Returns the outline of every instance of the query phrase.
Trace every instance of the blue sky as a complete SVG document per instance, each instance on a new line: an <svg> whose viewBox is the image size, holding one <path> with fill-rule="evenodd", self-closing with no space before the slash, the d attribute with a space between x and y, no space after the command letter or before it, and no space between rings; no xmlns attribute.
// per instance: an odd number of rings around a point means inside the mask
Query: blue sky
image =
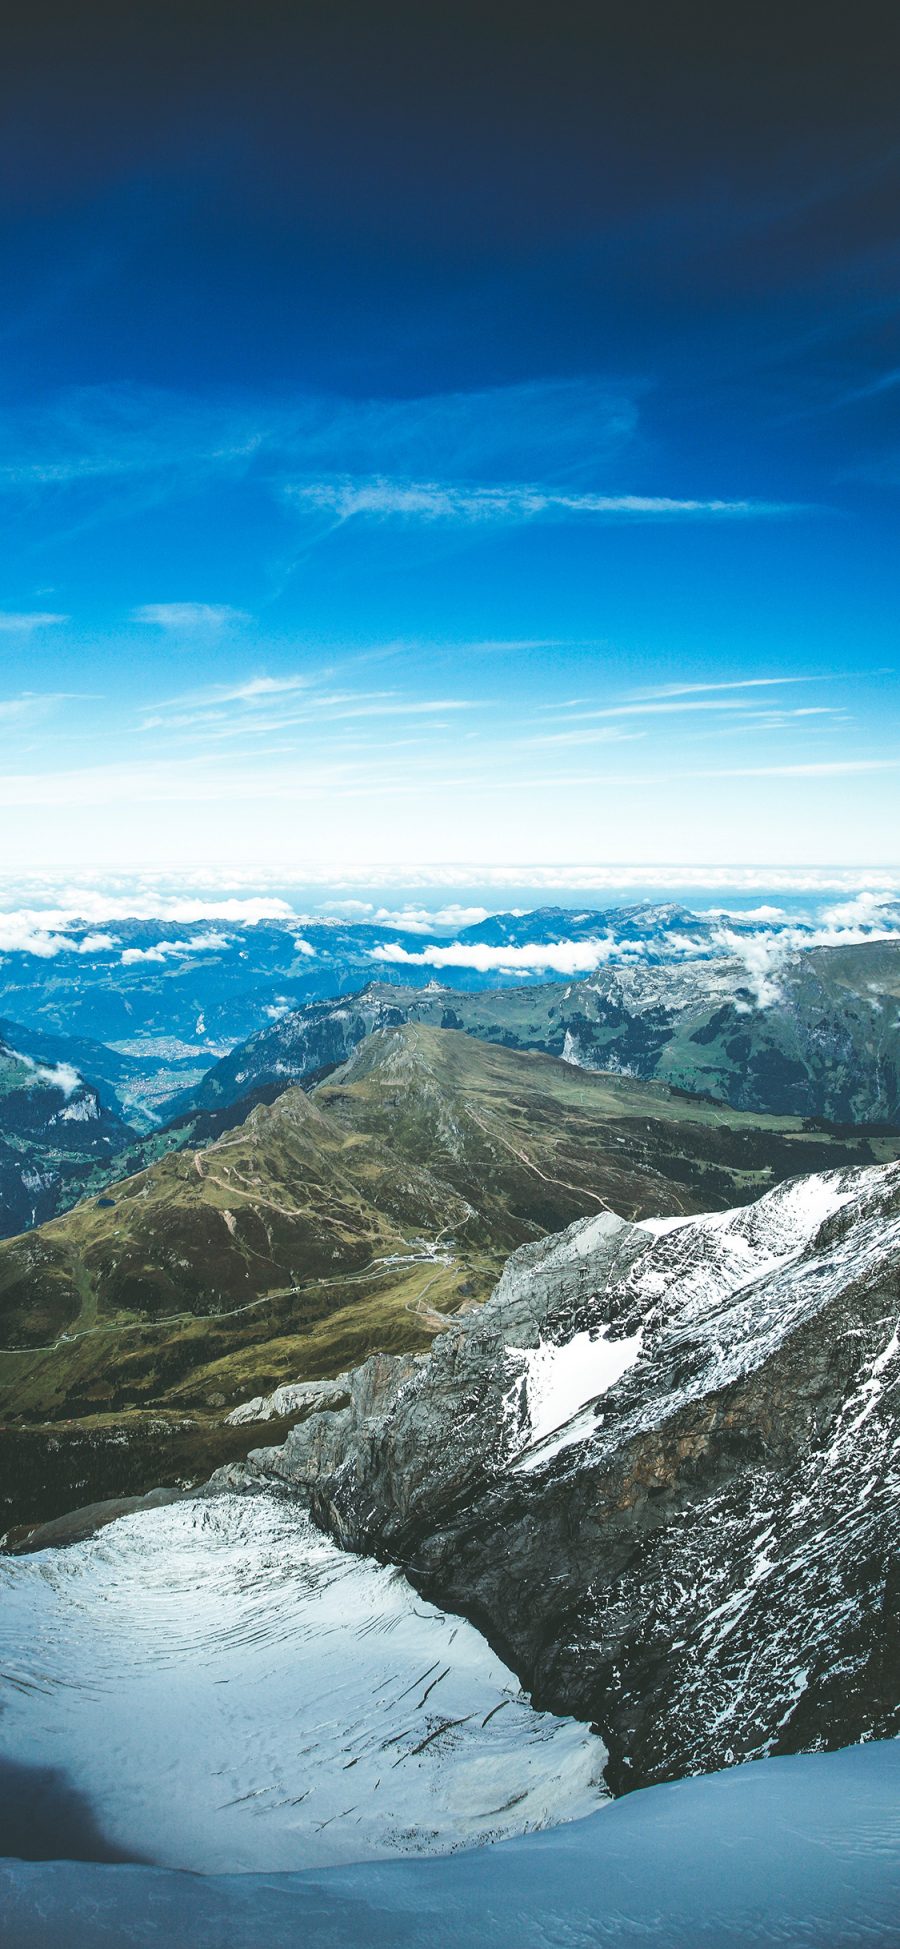
<svg viewBox="0 0 900 1949"><path fill-rule="evenodd" d="M711 37L704 10L687 8L670 43L653 8L614 28L604 10L438 9L299 8L287 28L279 9L110 10L87 3L76 36L63 10L12 48L0 166L0 521L0 708L4 849L9 865L310 865L411 861L895 862L898 801L896 589L900 360L896 339L898 126L889 80L891 10L872 7L810 37L761 16Z"/></svg>

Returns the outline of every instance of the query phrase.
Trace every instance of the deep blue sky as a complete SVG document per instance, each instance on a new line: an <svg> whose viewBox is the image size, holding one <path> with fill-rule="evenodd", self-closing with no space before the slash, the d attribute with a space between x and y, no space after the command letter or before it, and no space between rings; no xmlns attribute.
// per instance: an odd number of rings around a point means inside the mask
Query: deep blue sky
<svg viewBox="0 0 900 1949"><path fill-rule="evenodd" d="M389 861L895 861L897 818L898 207L897 15L894 7L377 5L110 7L31 7L6 46L0 143L0 401L2 804L11 864Z"/></svg>

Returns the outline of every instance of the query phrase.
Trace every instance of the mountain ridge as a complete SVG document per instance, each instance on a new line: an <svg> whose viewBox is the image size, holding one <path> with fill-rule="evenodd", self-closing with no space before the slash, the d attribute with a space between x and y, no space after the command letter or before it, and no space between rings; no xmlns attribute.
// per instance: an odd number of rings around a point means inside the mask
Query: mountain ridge
<svg viewBox="0 0 900 1949"><path fill-rule="evenodd" d="M540 1048L585 1069L607 1069L714 1097L732 1108L819 1118L838 1124L900 1122L900 942L806 949L753 977L739 958L602 969L585 978L468 993L434 984L424 990L380 980L338 1000L321 999L268 1024L211 1068L197 1089L171 1102L171 1109L214 1108L258 1085L301 1080L312 1071L345 1061L358 1042L378 1028L413 1019L520 1048Z"/></svg>
<svg viewBox="0 0 900 1949"><path fill-rule="evenodd" d="M736 1212L641 1226L601 1214L512 1256L488 1305L441 1336L426 1363L374 1359L348 1377L348 1404L314 1413L279 1446L252 1451L244 1470L226 1470L210 1488L278 1484L301 1498L342 1545L396 1561L431 1600L461 1610L486 1633L541 1706L591 1720L609 1750L606 1780L615 1793L750 1758L897 1735L900 1644L895 1624L900 1533L896 1403L900 1380L900 1165L891 1164L792 1180Z"/></svg>

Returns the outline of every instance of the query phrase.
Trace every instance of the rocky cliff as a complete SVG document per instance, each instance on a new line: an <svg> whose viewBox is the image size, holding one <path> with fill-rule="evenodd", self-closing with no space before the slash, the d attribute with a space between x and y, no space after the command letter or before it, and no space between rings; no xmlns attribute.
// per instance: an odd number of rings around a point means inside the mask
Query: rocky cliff
<svg viewBox="0 0 900 1949"><path fill-rule="evenodd" d="M769 1753L834 1746L900 1732L900 1464L898 1458L900 1382L900 1165L796 1178L740 1211L633 1225L605 1212L513 1254L489 1304L442 1335L429 1356L370 1359L349 1378L349 1404L298 1423L281 1448L255 1451L243 1483L276 1481L304 1497L321 1524L347 1546L398 1561L423 1590L476 1621L516 1670L538 1705L589 1719L608 1746L607 1782L616 1791Z"/></svg>

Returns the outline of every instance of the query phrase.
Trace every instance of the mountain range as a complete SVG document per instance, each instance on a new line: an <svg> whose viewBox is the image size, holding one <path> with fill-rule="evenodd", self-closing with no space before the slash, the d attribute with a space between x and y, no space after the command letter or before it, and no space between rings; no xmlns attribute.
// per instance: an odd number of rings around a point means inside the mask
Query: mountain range
<svg viewBox="0 0 900 1949"><path fill-rule="evenodd" d="M603 969L583 980L471 992L383 983L281 1013L186 1093L171 1124L139 1135L116 1118L112 1070L96 1088L49 1043L0 1051L10 1131L26 1108L43 1143L72 1123L73 1172L94 1173L73 1209L0 1243L0 1459L7 1548L21 1552L74 1541L133 1509L157 1548L233 1547L302 1506L309 1563L318 1563L313 1523L356 1562L397 1565L443 1628L453 1614L473 1625L537 1712L593 1732L604 1787L616 1796L753 1760L891 1740L900 1735L898 1391L900 1387L900 1127L896 1090L898 947L876 942L790 954L750 976L743 957ZM422 1727L397 1723L413 1758L469 1721L430 1703L450 1664L415 1672ZM479 1740L506 1702L505 1692L481 1714ZM116 1162L137 1152L138 1169L116 1180ZM337 1796L339 1819L359 1815L358 1801ZM84 1558L104 1580L105 1550ZM264 1576L253 1616L268 1617ZM42 1556L30 1589L43 1599Z"/></svg>
<svg viewBox="0 0 900 1949"><path fill-rule="evenodd" d="M636 946L653 961L723 951L722 921L669 904L646 904L580 912L555 907L492 917L460 930L399 914L396 921L291 918L169 921L121 918L101 929L87 920L69 923L64 934L40 933L30 946L8 946L0 959L0 1012L35 1031L120 1045L132 1058L155 1055L162 1068L168 1044L171 1060L208 1066L209 1058L251 1033L268 1014L359 987L377 970L425 985L433 971L416 965L415 956L451 945L463 954L486 946L533 947L603 939L609 953L630 955ZM515 982L519 977L501 966L486 969L462 963L447 970L448 983L464 989ZM730 919L727 927L752 937L756 924Z"/></svg>
<svg viewBox="0 0 900 1949"><path fill-rule="evenodd" d="M839 1123L900 1123L900 942L883 941L795 952L752 982L745 961L732 957L651 966L604 968L584 979L463 994L434 982L423 990L372 982L357 994L311 1003L268 1024L210 1068L198 1087L170 1103L171 1110L220 1107L236 1100L250 1088L301 1080L342 1061L373 1030L408 1019L461 1030L509 1047L540 1048L584 1069L612 1071L711 1096L738 1109L827 1119Z"/></svg>
<svg viewBox="0 0 900 1949"><path fill-rule="evenodd" d="M807 1129L803 1120L742 1113L629 1077L590 1072L539 1051L515 1050L415 1020L365 1035L348 1060L309 1088L289 1087L210 1142L179 1149L85 1199L65 1216L0 1244L0 1437L9 1523L43 1517L104 1494L128 1493L196 1473L198 1462L248 1445L226 1417L237 1403L295 1381L334 1377L373 1349L422 1351L451 1312L486 1298L509 1252L592 1211L611 1208L631 1218L728 1207L799 1171L897 1156L900 1136Z"/></svg>
<svg viewBox="0 0 900 1949"><path fill-rule="evenodd" d="M6 1045L39 1066L72 1069L101 1104L108 1141L68 1158L40 1116L18 1120L14 1153L0 1177L0 1237L62 1212L101 1182L96 1167L108 1155L112 1177L132 1173L178 1146L208 1140L289 1082L309 1081L345 1060L365 1033L408 1019L454 1028L513 1047L540 1048L580 1066L660 1080L750 1110L819 1117L840 1123L900 1123L898 1012L900 941L887 939L816 949L812 929L691 913L671 904L578 913L563 908L492 916L460 932L451 945L360 924L315 923L302 935L282 920L219 932L192 922L161 937L160 923L118 922L118 937L72 936L72 953L6 955L0 963L0 997L19 1012L0 1021ZM606 957L594 973L568 979L559 970L583 952ZM546 980L527 982L528 961L556 955ZM526 959L504 966L504 952Z"/></svg>

